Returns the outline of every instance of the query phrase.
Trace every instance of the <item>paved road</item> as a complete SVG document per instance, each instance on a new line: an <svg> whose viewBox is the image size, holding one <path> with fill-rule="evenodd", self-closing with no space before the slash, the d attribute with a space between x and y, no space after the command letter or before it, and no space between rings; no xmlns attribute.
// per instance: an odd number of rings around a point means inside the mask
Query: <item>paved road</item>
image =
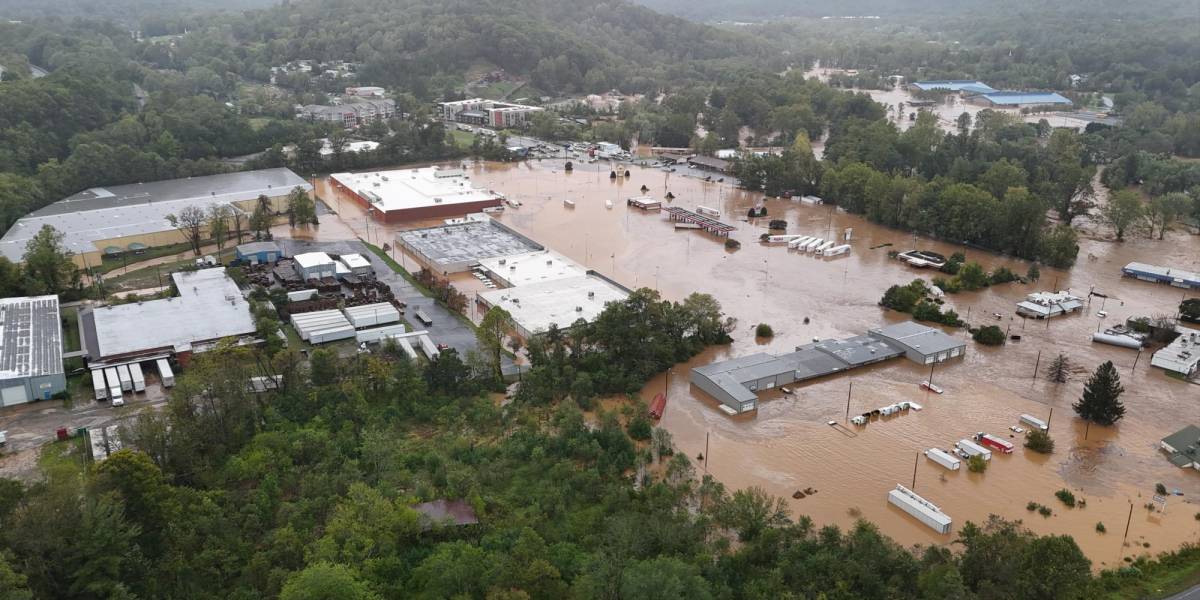
<svg viewBox="0 0 1200 600"><path fill-rule="evenodd" d="M1165 599L1166 600L1200 600L1200 584L1185 591Z"/></svg>
<svg viewBox="0 0 1200 600"><path fill-rule="evenodd" d="M461 357L466 357L467 353L478 349L474 330L430 298L424 295L360 241L312 241L276 238L277 242L288 256L303 252L320 251L337 254L359 253L371 262L378 280L388 284L395 296L408 305L408 315L419 308L432 319L433 325L422 328L430 331L430 336L435 343L448 345L456 349ZM502 361L502 370L507 375L514 375L517 368L506 355Z"/></svg>

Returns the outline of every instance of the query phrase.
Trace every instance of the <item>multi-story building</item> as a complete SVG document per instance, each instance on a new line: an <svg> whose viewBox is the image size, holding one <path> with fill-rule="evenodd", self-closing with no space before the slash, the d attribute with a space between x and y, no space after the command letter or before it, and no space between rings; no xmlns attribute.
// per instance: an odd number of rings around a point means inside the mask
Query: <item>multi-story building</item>
<svg viewBox="0 0 1200 600"><path fill-rule="evenodd" d="M336 106L318 105L307 105L300 108L298 117L316 121L323 121L337 123L341 123L344 128L350 129L379 120L389 119L396 116L395 101L391 99L356 99L355 101Z"/></svg>
<svg viewBox="0 0 1200 600"><path fill-rule="evenodd" d="M441 103L442 116L445 121L471 124L497 128L507 128L523 126L536 113L545 110L540 107L506 103L478 98L473 99Z"/></svg>

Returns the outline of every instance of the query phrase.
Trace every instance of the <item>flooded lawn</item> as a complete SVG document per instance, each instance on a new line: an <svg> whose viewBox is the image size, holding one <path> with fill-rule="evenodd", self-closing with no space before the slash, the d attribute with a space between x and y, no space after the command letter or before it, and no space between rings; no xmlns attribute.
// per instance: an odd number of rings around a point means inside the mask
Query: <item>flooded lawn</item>
<svg viewBox="0 0 1200 600"><path fill-rule="evenodd" d="M673 370L663 425L673 434L676 444L693 459L710 443L707 470L731 488L759 486L790 501L794 515L807 514L821 524L850 525L858 513L904 544L945 544L966 520L981 522L991 513L1022 520L1037 533L1071 533L1098 566L1114 566L1123 556L1160 552L1200 538L1200 473L1173 468L1157 448L1158 440L1189 422L1200 424L1200 387L1171 379L1149 364L1151 354L1091 343L1090 333L1131 316L1174 314L1185 291L1121 278L1120 267L1133 260L1200 271L1200 238L1178 232L1162 242L1137 238L1118 245L1096 235L1082 236L1079 265L1067 272L1043 267L1041 284L1006 284L978 292L947 296L947 304L974 325L996 324L1024 338L996 349L969 342L967 358L936 367L933 378L946 394L931 396L917 386L930 371L903 358L797 387L795 396L763 393L757 414L731 418L716 409L716 401L687 383L690 367L759 351L784 352L815 338L847 337L905 317L876 306L887 286L935 275L901 265L887 256L888 250L927 249L948 255L963 248L880 227L827 206L807 206L781 200L768 200L769 217L744 223L745 211L762 197L722 184L631 166L631 177L610 181L607 164L582 165L565 174L561 162L468 165L476 183L522 201L522 208L506 210L499 219L541 243L631 287L654 287L671 300L696 291L712 294L739 323L732 346L715 348ZM1057 450L1051 457L1025 452L1019 441L1013 455L995 455L986 473L948 472L917 454L931 447L946 448L980 430L1007 438L1021 412L1049 419ZM1115 428L1084 428L1071 409L1089 372L1106 359L1116 363L1125 387L1126 418ZM625 199L643 192L659 198L672 191L677 206L718 208L743 248L727 252L722 239L694 230L675 230L663 214L626 207ZM826 260L757 242L769 219L786 219L789 232L832 238L853 227L852 254ZM1069 289L1084 297L1093 288L1110 298L1095 298L1085 311L1048 322L1016 318L1014 304L1032 291ZM954 518L953 534L941 537L886 502L886 492L897 484L911 485L916 461L916 490ZM901 400L918 401L925 409L874 422L850 435L826 424L845 419L848 395L851 415ZM1079 368L1067 384L1054 384L1033 375L1039 356L1042 367L1061 351ZM360 209L342 201L342 219L316 235L368 234ZM1029 263L970 250L967 257L990 269L1004 265L1023 275ZM1144 509L1159 481L1185 495L1170 497L1165 515ZM1068 509L1052 495L1064 486L1087 500L1087 507ZM767 344L755 341L752 330L759 321L772 324L777 336ZM393 228L370 223L370 238L377 244L390 241ZM642 390L647 401L666 386L663 375ZM1054 509L1048 519L1025 509L1031 500ZM811 486L817 494L791 501L793 491ZM1122 548L1122 536L1133 505L1128 545ZM1105 523L1107 534L1095 532L1097 521Z"/></svg>

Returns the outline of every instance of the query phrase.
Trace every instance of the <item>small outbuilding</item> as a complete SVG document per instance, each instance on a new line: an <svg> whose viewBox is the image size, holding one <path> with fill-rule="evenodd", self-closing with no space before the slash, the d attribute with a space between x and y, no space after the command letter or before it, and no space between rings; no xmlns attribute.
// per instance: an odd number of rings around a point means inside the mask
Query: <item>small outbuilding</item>
<svg viewBox="0 0 1200 600"><path fill-rule="evenodd" d="M310 252L296 255L294 259L296 273L302 280L332 278L336 277L336 269L335 262L326 252Z"/></svg>
<svg viewBox="0 0 1200 600"><path fill-rule="evenodd" d="M274 264L284 256L283 252L275 242L271 241L259 241L238 245L236 249L236 257L238 261L250 264Z"/></svg>

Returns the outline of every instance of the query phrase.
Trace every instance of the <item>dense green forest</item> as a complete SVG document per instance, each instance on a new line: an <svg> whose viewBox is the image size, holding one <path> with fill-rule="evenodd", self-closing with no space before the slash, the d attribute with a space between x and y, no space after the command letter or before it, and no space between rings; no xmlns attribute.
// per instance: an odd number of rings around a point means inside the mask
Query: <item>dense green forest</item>
<svg viewBox="0 0 1200 600"><path fill-rule="evenodd" d="M129 447L100 463L88 464L72 444L51 445L40 462L44 479L30 485L0 479L0 584L5 598L251 598L314 599L445 598L531 599L878 598L1052 600L1096 597L1111 591L1139 589L1145 576L1164 566L1146 561L1096 578L1071 537L1032 535L1016 523L995 519L959 528L955 553L942 547L903 549L863 521L846 531L789 515L782 501L753 488L731 492L698 471L665 431L651 426L640 403L627 402L608 412L594 407L595 394L639 388L643 378L726 337L728 325L712 298L696 295L681 303L663 302L654 291L640 290L587 327L534 340L532 388L504 409L486 391L494 387L491 367L449 352L426 364L412 363L396 348L345 358L317 349L306 364L294 351L228 345L198 356L180 378L164 411L149 411L122 432ZM435 499L465 500L479 524L459 526L424 519L412 506ZM244 382L263 372L283 375L283 389L254 395Z"/></svg>

